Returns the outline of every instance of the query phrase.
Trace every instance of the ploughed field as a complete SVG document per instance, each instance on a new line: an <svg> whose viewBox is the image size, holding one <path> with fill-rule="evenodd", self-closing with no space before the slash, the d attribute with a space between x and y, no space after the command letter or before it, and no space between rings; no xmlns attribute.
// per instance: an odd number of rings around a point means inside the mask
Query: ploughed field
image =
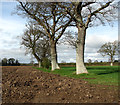
<svg viewBox="0 0 120 105"><path fill-rule="evenodd" d="M2 67L2 103L117 103L118 101L118 91L116 87L117 86L113 86L101 85L91 84L84 80L79 78L80 79L76 79L68 77L61 76L57 74L53 74L51 73L41 71L29 66L6 66Z"/></svg>

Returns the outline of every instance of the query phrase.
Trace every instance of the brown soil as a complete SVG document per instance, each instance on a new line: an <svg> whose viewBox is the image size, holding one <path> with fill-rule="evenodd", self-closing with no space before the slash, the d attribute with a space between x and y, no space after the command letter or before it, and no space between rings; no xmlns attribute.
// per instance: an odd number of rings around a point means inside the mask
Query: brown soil
<svg viewBox="0 0 120 105"><path fill-rule="evenodd" d="M87 83L87 82L80 79L75 79L66 77L62 77L59 75L52 74L43 72L32 68L33 67L23 66L19 66L21 67L14 66L16 67L3 67L2 70L2 102L5 103L114 103L118 102L118 94L117 89L114 89L114 87L109 88L105 86L94 85Z"/></svg>

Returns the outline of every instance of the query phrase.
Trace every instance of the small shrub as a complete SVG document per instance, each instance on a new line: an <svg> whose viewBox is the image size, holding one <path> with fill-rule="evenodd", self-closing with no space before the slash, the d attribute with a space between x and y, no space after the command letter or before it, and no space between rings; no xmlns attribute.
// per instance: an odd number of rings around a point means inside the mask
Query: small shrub
<svg viewBox="0 0 120 105"><path fill-rule="evenodd" d="M48 69L50 66L50 60L47 58L43 58L42 64L42 68L43 67Z"/></svg>

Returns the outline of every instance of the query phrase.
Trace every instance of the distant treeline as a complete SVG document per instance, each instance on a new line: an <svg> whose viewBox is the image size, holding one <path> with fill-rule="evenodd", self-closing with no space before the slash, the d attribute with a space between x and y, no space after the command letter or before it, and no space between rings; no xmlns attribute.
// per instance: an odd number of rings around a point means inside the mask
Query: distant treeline
<svg viewBox="0 0 120 105"><path fill-rule="evenodd" d="M10 59L4 58L0 61L0 65L5 66L20 66L20 64L18 60L13 58L8 58Z"/></svg>

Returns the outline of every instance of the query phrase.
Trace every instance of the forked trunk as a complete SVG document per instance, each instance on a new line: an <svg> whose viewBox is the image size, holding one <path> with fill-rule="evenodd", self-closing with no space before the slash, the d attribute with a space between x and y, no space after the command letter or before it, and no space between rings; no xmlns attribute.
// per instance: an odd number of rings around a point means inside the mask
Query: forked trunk
<svg viewBox="0 0 120 105"><path fill-rule="evenodd" d="M52 70L53 72L55 69L59 69L59 67L57 63L57 58L56 47L56 43L53 42L55 41L51 41L51 58Z"/></svg>
<svg viewBox="0 0 120 105"><path fill-rule="evenodd" d="M82 27L78 27L78 37L77 41L76 45L77 43L76 54L76 74L87 73L88 73L88 72L84 64L84 53L85 39L86 29L84 27L80 28Z"/></svg>

